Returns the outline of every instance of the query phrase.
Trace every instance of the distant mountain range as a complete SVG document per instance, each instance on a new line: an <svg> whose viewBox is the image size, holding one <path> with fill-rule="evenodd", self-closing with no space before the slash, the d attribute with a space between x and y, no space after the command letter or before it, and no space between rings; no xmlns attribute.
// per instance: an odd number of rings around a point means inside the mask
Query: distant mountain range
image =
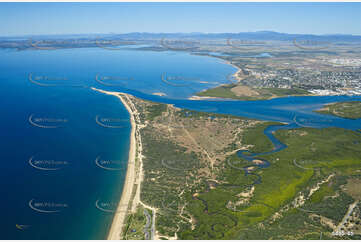
<svg viewBox="0 0 361 242"><path fill-rule="evenodd" d="M0 40L13 40L13 41L32 38L33 40L40 39L93 39L97 38L118 39L149 39L172 38L182 38L205 39L225 39L229 38L247 40L260 40L283 41L288 41L298 39L320 41L331 41L336 42L343 41L352 42L354 41L361 42L361 35L332 34L328 35L299 34L290 34L271 31L258 31L256 32L225 33L155 33L137 32L121 34L78 34L56 35L34 35L7 37L0 37Z"/></svg>
<svg viewBox="0 0 361 242"><path fill-rule="evenodd" d="M296 39L318 40L339 41L361 41L361 36L357 35L345 35L341 34L325 35L299 34L293 34L281 33L270 31L259 31L257 32L251 32L229 33L135 33L121 34L122 37L129 38L178 38L184 38L207 39L228 39L226 38L249 40L265 40L284 41L288 41Z"/></svg>

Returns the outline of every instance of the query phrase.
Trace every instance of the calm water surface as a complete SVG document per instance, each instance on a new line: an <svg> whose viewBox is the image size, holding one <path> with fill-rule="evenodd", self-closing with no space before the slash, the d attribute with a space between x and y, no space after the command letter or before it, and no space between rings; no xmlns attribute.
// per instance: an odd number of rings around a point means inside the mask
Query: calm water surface
<svg viewBox="0 0 361 242"><path fill-rule="evenodd" d="M86 48L48 51L39 50L25 51L0 50L0 58L1 140L1 151L0 178L4 196L0 201L3 211L1 222L2 239L104 239L111 223L116 205L122 190L128 154L130 129L128 113L117 98L93 92L89 87L95 87L111 91L123 91L148 100L173 104L179 107L195 110L237 115L257 119L289 123L297 127L341 127L349 129L361 129L361 120L349 120L315 113L311 111L326 103L350 100L361 100L361 97L298 97L282 98L265 101L191 101L186 99L198 91L228 82L227 76L235 72L235 68L222 62L215 58L191 55L180 52L158 52L131 50L111 51L98 48ZM159 97L153 93L161 93L167 96Z"/></svg>

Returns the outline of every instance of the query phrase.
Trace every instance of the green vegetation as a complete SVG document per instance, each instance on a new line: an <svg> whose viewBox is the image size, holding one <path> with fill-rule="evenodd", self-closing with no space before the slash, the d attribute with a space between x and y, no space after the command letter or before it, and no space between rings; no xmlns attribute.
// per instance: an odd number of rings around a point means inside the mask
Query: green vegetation
<svg viewBox="0 0 361 242"><path fill-rule="evenodd" d="M131 239L132 240L140 240L144 239L144 234L143 230L146 223L146 220L143 214L144 210L141 206L139 206L134 214L128 215L126 219L126 223L123 235L123 239L127 240Z"/></svg>
<svg viewBox="0 0 361 242"><path fill-rule="evenodd" d="M334 194L334 191L332 187L327 184L323 184L318 191L315 192L310 198L310 202L313 203L318 203L322 201L326 196L330 196Z"/></svg>
<svg viewBox="0 0 361 242"><path fill-rule="evenodd" d="M309 95L310 93L304 89L296 88L289 89L281 88L250 88L258 93L258 95L244 96L240 96L236 95L236 93L232 91L232 88L237 87L237 84L231 84L227 85L224 85L214 88L209 89L198 93L195 95L200 96L226 98L242 100L262 100L271 98L276 97L280 97L292 95Z"/></svg>
<svg viewBox="0 0 361 242"><path fill-rule="evenodd" d="M265 239L265 238L274 240L279 239L283 240L286 239L297 239L301 240L308 239L318 240L321 236L321 232L327 231L326 229L321 227L318 221L310 218L308 214L303 212L296 209L292 209L283 214L282 218L274 222L270 222L262 223L262 226L255 226L250 228L244 229L239 233L238 239L245 239L249 240L258 239ZM324 239L333 239L324 234L322 237Z"/></svg>
<svg viewBox="0 0 361 242"><path fill-rule="evenodd" d="M237 85L233 84L230 84L232 85L224 85L214 88L203 91L196 94L198 96L216 97L221 98L227 98L236 99L240 99L240 97L235 94L235 93L230 90Z"/></svg>
<svg viewBox="0 0 361 242"><path fill-rule="evenodd" d="M214 238L234 238L238 230L246 229L249 233L257 223L267 220L270 216L288 203L311 184L313 180L319 180L332 173L340 174L352 174L356 168L361 168L361 158L358 152L361 148L359 142L361 138L357 133L341 129L332 128L323 130L313 129L283 130L276 131L276 137L289 146L285 150L262 157L272 162L271 167L254 172L262 177L263 183L255 185L255 193L247 206L243 206L243 211L238 213L228 211L224 208L227 201L232 199L240 191L236 188L230 188L226 186L220 186L200 198L207 200L209 209L213 203L213 212L222 211L223 216L218 216L218 221L226 232L223 234L217 233ZM285 218L294 223L284 222L293 234L288 238L319 238L321 231L330 232L319 223L316 228L311 226L315 221L298 216L301 212L297 210L292 213L290 209ZM346 213L348 206L352 201L351 197L342 193L338 198L328 198L317 205L316 213L337 221ZM192 201L191 205L192 211L201 226L194 231L192 236L188 233L184 233L184 238L207 238L214 233L212 227L211 210L206 214L201 210L205 208L202 202ZM222 178L233 184L239 184L242 191L242 185L249 185L250 181L235 178L237 173L240 178L244 176L237 170L233 171L227 169L222 171ZM306 167L320 167L322 172L309 169L302 169L297 167L292 163L293 159L300 160L307 159L312 161ZM326 197L327 192L331 193L332 189L323 188L312 197L314 202L320 201L322 197ZM295 232L297 226L303 227L305 222L312 224L305 227L308 234ZM237 226L232 227L226 216L236 216L238 221ZM277 237L275 231L271 238L287 238L287 233ZM269 238L270 234L264 237L257 231L255 238ZM269 151L269 146L265 145L263 151ZM281 234L279 230L273 227L269 230L274 230ZM337 183L338 189L341 184ZM294 225L296 221L298 225Z"/></svg>
<svg viewBox="0 0 361 242"><path fill-rule="evenodd" d="M239 157L235 152L242 147L250 147L248 154L268 152L274 148L272 143L263 132L270 125L281 125L277 123L253 121L230 116L176 109L162 106L150 107L149 102L137 103L137 108L143 120L151 122L141 132L144 160L144 179L141 192L141 200L145 203L157 208L156 230L163 236L177 236L181 239L317 239L321 238L326 239L353 238L332 236L332 229L322 221L326 218L335 224L339 223L350 205L356 200L342 189L352 176L360 175L361 163L361 135L357 132L336 128L315 129L309 128L276 131L273 135L288 147L281 151L253 157L257 161L268 160L271 166L263 168L256 165L255 161L249 161ZM194 138L198 130L202 131L201 136L210 137L202 128L198 120L212 120L206 124L215 139L222 136L221 128L225 126L225 118L228 125L233 123L241 128L240 132L234 133L235 139L221 151L227 153L210 167L209 160L203 153L203 149L210 151L209 146L197 147L202 145L201 139ZM191 139L195 140L189 147L186 143ZM310 196L310 190L321 184ZM245 175L245 166L249 171L249 175ZM157 110L155 115L147 110ZM170 122L173 127L167 126Z"/></svg>
<svg viewBox="0 0 361 242"><path fill-rule="evenodd" d="M359 101L352 101L350 102L343 102L326 105L322 108L322 109L315 111L323 114L327 114L337 116L344 118L353 119L360 119L361 117L361 102Z"/></svg>
<svg viewBox="0 0 361 242"><path fill-rule="evenodd" d="M243 143L246 144L251 144L254 146L249 150L254 153L259 153L267 151L271 151L274 147L272 143L264 133L264 131L268 126L273 125L280 125L280 123L270 122L266 122L268 123L262 123L253 127L249 128L244 132L242 137L243 139Z"/></svg>
<svg viewBox="0 0 361 242"><path fill-rule="evenodd" d="M349 205L354 201L350 196L342 191L341 187L346 184L347 175L354 174L361 166L361 156L356 152L361 148L360 145L352 142L361 139L355 132L332 128L320 130L316 129L280 130L275 135L283 142L288 145L288 148L278 153L263 157L275 161L275 164L263 171L262 178L266 182L257 186L254 202L259 202L263 201L269 205L275 207L279 205L281 201L294 197L295 188L302 192L312 184L312 180L322 180L330 174L336 174L336 177L321 185L319 190L316 191L305 204L301 208L304 210L290 209L285 211L279 219L275 220L265 218L261 226L253 226L243 229L239 234L239 238L244 239L318 239L322 236L323 239L343 239L346 237L353 239L352 236L335 237L331 235L332 230L320 222L320 215L339 223L346 213ZM292 164L291 159L297 157L301 159L313 159L308 162L304 163L308 167L317 167L316 171L298 168ZM300 172L297 177L298 170ZM312 211L311 213L304 211ZM348 162L351 160L355 162Z"/></svg>
<svg viewBox="0 0 361 242"><path fill-rule="evenodd" d="M326 128L322 129L302 128L303 129L291 130L279 130L275 135L280 141L288 145L288 148L278 153L268 156L269 159L276 159L281 157L290 161L297 160L297 163L307 168L321 168L328 171L339 172L337 173L343 172L350 175L356 171L353 169L360 167L361 163L361 158L359 152L361 149L361 136L356 132L338 128Z"/></svg>
<svg viewBox="0 0 361 242"><path fill-rule="evenodd" d="M338 223L342 220L343 217L346 213L349 205L354 201L351 196L342 191L341 186L346 184L346 176L338 176L334 179L333 179L328 183L323 184L318 191L313 194L308 202L304 206L305 210L316 211L320 215L329 218Z"/></svg>
<svg viewBox="0 0 361 242"><path fill-rule="evenodd" d="M348 206L354 201L351 196L347 195L346 193L340 192L339 196L335 197L330 197L326 198L323 202L315 203L311 205L305 205L305 208L309 209L313 209L310 211L314 211L318 214L328 218L331 219L337 223L341 222L341 221L343 217L346 213L348 209Z"/></svg>
<svg viewBox="0 0 361 242"><path fill-rule="evenodd" d="M273 95L283 97L281 96L298 95L307 95L311 94L307 91L303 89L297 88L288 89L282 88L260 88L255 90L265 96L269 96Z"/></svg>
<svg viewBox="0 0 361 242"><path fill-rule="evenodd" d="M161 115L162 112L166 111L167 106L164 104L158 104L150 106L148 110L147 109L148 113L147 119L152 120L156 117L160 115Z"/></svg>

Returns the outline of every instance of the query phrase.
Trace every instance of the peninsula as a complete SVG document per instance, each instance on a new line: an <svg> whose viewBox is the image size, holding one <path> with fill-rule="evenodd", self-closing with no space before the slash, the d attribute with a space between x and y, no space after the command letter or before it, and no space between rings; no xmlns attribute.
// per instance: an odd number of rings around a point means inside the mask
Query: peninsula
<svg viewBox="0 0 361 242"><path fill-rule="evenodd" d="M286 146L279 148L266 136L265 131L269 126L282 126L282 124L249 119L228 115L200 112L177 108L172 105L146 101L125 93L109 92L93 88L93 90L117 97L124 103L131 115L132 129L132 138L127 175L122 196L107 239L290 239L347 238L353 239L360 238L361 233L360 220L360 190L353 184L361 184L361 160L359 154L361 147L361 137L358 132L336 128L317 129L305 128L278 130L271 134ZM339 235L339 228L352 233Z"/></svg>
<svg viewBox="0 0 361 242"><path fill-rule="evenodd" d="M353 101L351 102L343 102L330 104L326 105L322 108L320 110L316 110L316 112L332 115L344 118L353 119L360 119L361 117L361 102L359 101Z"/></svg>

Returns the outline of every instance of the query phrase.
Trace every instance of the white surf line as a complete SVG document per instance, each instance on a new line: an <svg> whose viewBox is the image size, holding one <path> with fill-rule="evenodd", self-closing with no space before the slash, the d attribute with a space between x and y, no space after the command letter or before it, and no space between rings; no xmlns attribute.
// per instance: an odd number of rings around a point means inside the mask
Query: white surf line
<svg viewBox="0 0 361 242"><path fill-rule="evenodd" d="M132 124L132 131L131 140L135 145L139 145L139 138L140 138L138 125L140 124L140 120L139 115L134 105L129 98L127 94L119 92L111 92L91 87L92 90L100 92L106 94L110 95L115 96L120 99L128 111L130 115ZM121 239L122 231L126 214L121 212L116 214L116 218L115 216L107 239L110 240L117 240ZM132 193L134 182L135 184L135 162L131 162L132 166L130 168L130 164L128 161L128 165L126 181L124 188L131 186L126 183L130 183L130 180L133 182L130 189L131 191L127 192L127 198L128 200L127 204L129 204L131 198L130 197ZM147 205L139 200L135 202L137 202L145 208L152 210L153 214L151 234L151 239L157 239L156 233L155 222L157 209ZM141 160L142 156L141 151L142 149L141 142L138 148L138 157L140 160L142 168L142 164ZM136 149L134 146L130 153L135 153L131 155L135 161L136 153ZM118 204L125 204L122 201L124 197L122 193L121 202ZM132 179L128 179L128 174L130 177L130 171ZM124 95L124 100L122 96L118 95L120 94ZM142 181L139 181L139 188ZM138 124L135 122L138 121ZM123 188L123 194L124 190Z"/></svg>
<svg viewBox="0 0 361 242"><path fill-rule="evenodd" d="M121 239L124 224L127 212L121 208L124 206L128 207L131 200L131 197L135 180L135 162L134 162L136 155L136 124L134 118L134 114L133 112L125 100L118 94L124 94L119 92L112 92L106 91L92 87L91 88L92 90L117 97L123 104L129 113L130 116L131 126L130 145L128 159L128 165L125 179L123 189L117 211L113 219L113 221L107 237L108 240L117 240Z"/></svg>

